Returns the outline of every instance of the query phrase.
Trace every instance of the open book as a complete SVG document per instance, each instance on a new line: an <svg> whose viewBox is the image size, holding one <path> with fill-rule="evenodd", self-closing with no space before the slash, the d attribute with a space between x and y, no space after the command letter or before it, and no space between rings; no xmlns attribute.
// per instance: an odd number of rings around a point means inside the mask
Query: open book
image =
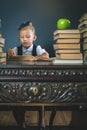
<svg viewBox="0 0 87 130"><path fill-rule="evenodd" d="M49 58L39 58L38 60L34 58L36 57L33 56L12 56L8 58L7 59L7 64L48 64L52 63L52 60Z"/></svg>
<svg viewBox="0 0 87 130"><path fill-rule="evenodd" d="M13 60L18 61L37 61L37 59L36 60L34 56L12 56L7 59L13 61L11 60L15 61ZM46 58L48 59L44 58L39 58L38 60L44 60L49 61L51 59Z"/></svg>

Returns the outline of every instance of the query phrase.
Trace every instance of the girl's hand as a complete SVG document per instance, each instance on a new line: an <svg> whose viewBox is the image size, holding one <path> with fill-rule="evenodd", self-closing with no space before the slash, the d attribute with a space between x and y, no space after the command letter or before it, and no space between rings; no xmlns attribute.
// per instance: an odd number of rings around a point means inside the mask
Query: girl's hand
<svg viewBox="0 0 87 130"><path fill-rule="evenodd" d="M7 52L7 57L14 56L16 56L16 52L12 49L9 49Z"/></svg>

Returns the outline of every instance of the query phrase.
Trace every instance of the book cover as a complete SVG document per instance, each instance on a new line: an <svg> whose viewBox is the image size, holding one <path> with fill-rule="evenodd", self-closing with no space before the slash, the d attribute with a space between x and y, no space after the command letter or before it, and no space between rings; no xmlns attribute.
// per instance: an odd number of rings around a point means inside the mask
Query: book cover
<svg viewBox="0 0 87 130"><path fill-rule="evenodd" d="M68 29L64 30L56 30L53 32L53 36L54 35L61 33L80 33L79 29Z"/></svg>
<svg viewBox="0 0 87 130"><path fill-rule="evenodd" d="M77 38L75 39L80 38L81 38L81 34L79 33L72 33L74 34L70 33L60 33L56 35L52 38L55 40L59 39L60 38L72 38L70 39L75 38Z"/></svg>
<svg viewBox="0 0 87 130"><path fill-rule="evenodd" d="M1 37L0 38L0 44L5 44L5 39Z"/></svg>
<svg viewBox="0 0 87 130"><path fill-rule="evenodd" d="M87 44L84 43L83 46L83 50L87 50Z"/></svg>
<svg viewBox="0 0 87 130"><path fill-rule="evenodd" d="M0 57L6 57L6 52L0 52Z"/></svg>
<svg viewBox="0 0 87 130"><path fill-rule="evenodd" d="M87 28L87 24L82 25L84 26L79 27L79 31L80 30L84 28Z"/></svg>
<svg viewBox="0 0 87 130"><path fill-rule="evenodd" d="M83 38L87 38L87 32L83 32L82 36L83 34Z"/></svg>
<svg viewBox="0 0 87 130"><path fill-rule="evenodd" d="M0 53L3 52L3 48L1 46L0 49Z"/></svg>
<svg viewBox="0 0 87 130"><path fill-rule="evenodd" d="M84 59L87 58L87 51L84 51Z"/></svg>
<svg viewBox="0 0 87 130"><path fill-rule="evenodd" d="M0 57L0 62L6 62L6 57Z"/></svg>
<svg viewBox="0 0 87 130"><path fill-rule="evenodd" d="M63 59L70 59L71 61L71 59L75 60L80 59L80 60L84 58L83 57L82 53L77 54L73 53L75 54L64 54L60 53L62 54L56 54L56 58Z"/></svg>
<svg viewBox="0 0 87 130"><path fill-rule="evenodd" d="M87 25L87 20L85 20L81 22L78 26L78 28L82 28L80 27L85 26Z"/></svg>
<svg viewBox="0 0 87 130"><path fill-rule="evenodd" d="M54 62L52 63L56 65L57 63L57 65L60 64L72 64L70 65L75 64L83 64L83 59L79 60L65 60L55 59L51 62Z"/></svg>
<svg viewBox="0 0 87 130"><path fill-rule="evenodd" d="M6 64L6 61L1 62L0 60L0 64Z"/></svg>
<svg viewBox="0 0 87 130"><path fill-rule="evenodd" d="M3 49L4 45L5 44L0 43L0 49L2 47Z"/></svg>
<svg viewBox="0 0 87 130"><path fill-rule="evenodd" d="M53 46L55 50L60 49L80 49L80 44L64 44L66 43L62 44L63 43L59 44L55 43Z"/></svg>
<svg viewBox="0 0 87 130"><path fill-rule="evenodd" d="M87 43L87 39L86 36L83 40L83 43Z"/></svg>
<svg viewBox="0 0 87 130"><path fill-rule="evenodd" d="M54 51L57 53L81 53L80 49L59 49Z"/></svg>
<svg viewBox="0 0 87 130"><path fill-rule="evenodd" d="M60 38L55 42L58 43L80 43L80 38L69 38L71 39L67 38Z"/></svg>
<svg viewBox="0 0 87 130"><path fill-rule="evenodd" d="M79 28L80 33L83 33L87 31L87 27L83 27Z"/></svg>

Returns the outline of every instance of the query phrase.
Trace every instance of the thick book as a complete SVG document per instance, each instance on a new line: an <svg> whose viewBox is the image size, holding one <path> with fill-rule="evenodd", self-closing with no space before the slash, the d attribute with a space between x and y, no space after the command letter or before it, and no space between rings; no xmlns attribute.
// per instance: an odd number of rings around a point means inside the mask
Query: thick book
<svg viewBox="0 0 87 130"><path fill-rule="evenodd" d="M6 64L6 61L2 61L2 63L0 60L0 64Z"/></svg>
<svg viewBox="0 0 87 130"><path fill-rule="evenodd" d="M53 45L54 49L54 50L61 49L80 49L80 44L64 44L66 43L62 44L63 43L59 44L56 43Z"/></svg>
<svg viewBox="0 0 87 130"><path fill-rule="evenodd" d="M83 46L83 50L87 50L87 44L84 43Z"/></svg>
<svg viewBox="0 0 87 130"><path fill-rule="evenodd" d="M67 53L65 54L70 53L68 54L73 53L81 53L80 49L59 49L54 51L56 52L54 53Z"/></svg>
<svg viewBox="0 0 87 130"><path fill-rule="evenodd" d="M87 27L83 27L79 28L80 33L82 33L87 32Z"/></svg>
<svg viewBox="0 0 87 130"><path fill-rule="evenodd" d="M70 65L75 64L83 64L83 59L79 60L63 60L55 59L51 62L54 62L52 63L56 65L57 63L57 65L60 64L72 64Z"/></svg>
<svg viewBox="0 0 87 130"><path fill-rule="evenodd" d="M6 44L0 43L0 48L3 48L5 45Z"/></svg>
<svg viewBox="0 0 87 130"><path fill-rule="evenodd" d="M6 62L6 57L0 57L0 62Z"/></svg>
<svg viewBox="0 0 87 130"><path fill-rule="evenodd" d="M84 54L84 59L87 58L87 51L85 51Z"/></svg>
<svg viewBox="0 0 87 130"><path fill-rule="evenodd" d="M73 60L71 59L76 60L81 59L79 60L83 59L83 57L82 53L76 54L78 53L74 54L64 54L60 53L62 54L56 54L56 58L61 59L66 59Z"/></svg>
<svg viewBox="0 0 87 130"><path fill-rule="evenodd" d="M59 39L60 38L77 38L75 39L80 38L81 38L81 34L79 33L72 33L74 34L70 33L60 33L56 35L52 38L55 40Z"/></svg>
<svg viewBox="0 0 87 130"><path fill-rule="evenodd" d="M0 42L1 44L5 44L5 39L1 37L0 38Z"/></svg>
<svg viewBox="0 0 87 130"><path fill-rule="evenodd" d="M81 34L81 30L85 30L83 29L87 28L87 24L84 25L79 28Z"/></svg>
<svg viewBox="0 0 87 130"><path fill-rule="evenodd" d="M67 29L63 30L56 30L53 32L53 36L54 35L61 33L80 33L79 29Z"/></svg>
<svg viewBox="0 0 87 130"><path fill-rule="evenodd" d="M87 43L87 39L86 36L83 40L83 43Z"/></svg>
<svg viewBox="0 0 87 130"><path fill-rule="evenodd" d="M85 32L81 35L83 35L83 38L87 38L87 32Z"/></svg>
<svg viewBox="0 0 87 130"><path fill-rule="evenodd" d="M87 20L85 20L81 22L78 26L78 28L82 28L80 27L85 26L87 25Z"/></svg>
<svg viewBox="0 0 87 130"><path fill-rule="evenodd" d="M0 49L0 53L3 52L3 48L1 46Z"/></svg>
<svg viewBox="0 0 87 130"><path fill-rule="evenodd" d="M0 57L6 57L6 52L0 52Z"/></svg>
<svg viewBox="0 0 87 130"><path fill-rule="evenodd" d="M80 40L82 39L78 38L60 38L55 42L58 43L80 43Z"/></svg>

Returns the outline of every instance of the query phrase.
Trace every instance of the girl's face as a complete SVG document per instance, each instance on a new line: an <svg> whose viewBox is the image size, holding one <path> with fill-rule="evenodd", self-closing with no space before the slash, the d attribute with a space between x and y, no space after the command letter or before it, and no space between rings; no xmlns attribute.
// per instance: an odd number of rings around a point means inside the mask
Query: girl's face
<svg viewBox="0 0 87 130"><path fill-rule="evenodd" d="M27 28L28 29L24 29L20 30L19 34L19 38L20 42L21 43L23 47L28 48L31 46L36 39L36 35L34 33L31 29Z"/></svg>

